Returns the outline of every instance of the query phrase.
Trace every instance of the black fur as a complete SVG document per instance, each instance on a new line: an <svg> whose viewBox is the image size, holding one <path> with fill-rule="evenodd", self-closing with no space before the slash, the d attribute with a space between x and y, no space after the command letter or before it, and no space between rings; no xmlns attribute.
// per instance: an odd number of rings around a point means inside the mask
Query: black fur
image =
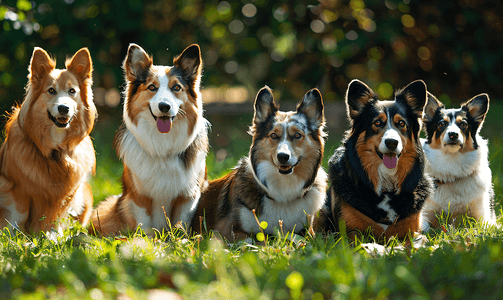
<svg viewBox="0 0 503 300"><path fill-rule="evenodd" d="M456 109L448 109L431 94L428 94L428 102L425 111L425 117L423 120L425 127L427 144L431 144L433 136L436 134L438 138L448 126L440 127L439 123L447 118L449 120L456 120L460 115L465 122L469 125L465 128L458 126L461 132L462 132L473 141L473 145L474 149L478 149L477 139L475 138L478 130L482 124L489 107L489 102L487 94L483 94L476 96ZM472 108L473 115L469 112Z"/></svg>
<svg viewBox="0 0 503 300"><path fill-rule="evenodd" d="M378 100L376 94L364 84L358 81L353 81L348 88L346 103L348 107L348 116L353 127L347 131L341 145L329 160L329 179L332 184L328 193L332 224L337 228L340 211L341 201L345 202L371 219L378 223L386 223L387 213L377 206L383 201L385 196L390 197L389 205L398 215L397 222L420 211L432 188L432 181L424 174L425 160L419 139L420 125L419 121L426 98L426 86L420 81L413 82L403 90L399 90L395 95L395 101L385 103ZM383 111L387 111L392 115L398 113L406 118L407 131L405 134L410 142L415 141L414 146L416 157L411 170L407 175L401 187L396 191L385 191L379 195L375 192L375 188L363 166L356 147L358 136L365 131L365 140L376 134L371 128L373 121ZM331 191L336 196L332 199Z"/></svg>

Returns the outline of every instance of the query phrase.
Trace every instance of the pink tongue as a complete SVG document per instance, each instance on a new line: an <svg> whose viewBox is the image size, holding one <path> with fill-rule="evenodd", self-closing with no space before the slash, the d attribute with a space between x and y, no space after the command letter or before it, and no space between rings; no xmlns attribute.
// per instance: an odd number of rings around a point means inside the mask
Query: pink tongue
<svg viewBox="0 0 503 300"><path fill-rule="evenodd" d="M390 157L386 155L384 155L383 158L383 162L386 167L390 169L394 169L396 167L397 163L397 158L396 156Z"/></svg>
<svg viewBox="0 0 503 300"><path fill-rule="evenodd" d="M157 120L157 127L160 133L167 133L170 131L171 127L171 118L167 117L169 118L164 119L159 117Z"/></svg>

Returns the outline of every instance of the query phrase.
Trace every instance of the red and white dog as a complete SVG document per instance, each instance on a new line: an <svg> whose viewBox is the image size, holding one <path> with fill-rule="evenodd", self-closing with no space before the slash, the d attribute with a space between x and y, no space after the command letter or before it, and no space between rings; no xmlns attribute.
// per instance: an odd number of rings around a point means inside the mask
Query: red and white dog
<svg viewBox="0 0 503 300"><path fill-rule="evenodd" d="M1 173L0 178L0 229L10 224L28 231L46 230L53 227L58 219L71 215L77 217L85 226L89 220L92 209L93 197L87 180L95 168L95 152L89 135L93 128L97 112L93 102L92 85L92 61L87 47L80 50L66 63L66 69L55 69L56 63L43 49L36 47L31 58L29 79L26 96L22 104L14 108L6 124L6 138L0 150Z"/></svg>
<svg viewBox="0 0 503 300"><path fill-rule="evenodd" d="M174 66L161 66L153 65L153 59L138 45L130 44L123 66L126 79L126 85L123 117L124 122L117 132L114 141L118 156L122 159L124 166L122 179L123 187L123 195L111 197L99 204L93 213L91 233L95 230L103 234L113 234L125 230L131 230L142 224L147 233L153 228L161 230L169 225L166 216L173 225L180 221L189 225L201 195L201 189L207 185L205 161L208 150L207 121L203 118L202 102L199 90L202 65L200 50L198 45L192 45L185 49L182 54L174 59Z"/></svg>

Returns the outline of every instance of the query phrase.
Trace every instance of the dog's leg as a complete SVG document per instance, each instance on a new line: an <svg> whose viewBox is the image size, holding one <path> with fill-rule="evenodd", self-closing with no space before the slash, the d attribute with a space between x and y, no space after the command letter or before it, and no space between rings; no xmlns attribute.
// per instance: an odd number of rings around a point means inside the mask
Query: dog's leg
<svg viewBox="0 0 503 300"><path fill-rule="evenodd" d="M79 221L82 223L83 227L86 227L91 217L93 205L93 197L90 185L86 182L81 185L83 196L82 194L83 200L84 209L83 211L79 216Z"/></svg>
<svg viewBox="0 0 503 300"><path fill-rule="evenodd" d="M346 230L348 237L353 240L358 236L365 234L369 231L373 234L375 238L379 238L384 232L384 230L379 224L345 202L342 201L339 203L340 207L340 211L338 217L338 221L345 221Z"/></svg>
<svg viewBox="0 0 503 300"><path fill-rule="evenodd" d="M396 236L401 240L412 236L414 232L419 232L421 228L420 227L420 222L421 212L417 212L401 220L390 226L386 229L385 234L386 239Z"/></svg>

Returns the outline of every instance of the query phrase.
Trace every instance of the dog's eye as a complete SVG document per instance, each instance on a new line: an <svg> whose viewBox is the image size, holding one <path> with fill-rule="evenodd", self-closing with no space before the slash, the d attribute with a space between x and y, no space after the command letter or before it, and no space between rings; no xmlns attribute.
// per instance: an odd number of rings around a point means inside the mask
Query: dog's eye
<svg viewBox="0 0 503 300"><path fill-rule="evenodd" d="M152 91L156 91L157 89L157 88L154 84L150 84L148 87L148 90Z"/></svg>
<svg viewBox="0 0 503 300"><path fill-rule="evenodd" d="M379 119L375 121L374 122L373 124L378 127L382 126L383 122Z"/></svg>
<svg viewBox="0 0 503 300"><path fill-rule="evenodd" d="M301 133L296 133L294 136L295 139L301 139L302 137Z"/></svg>
<svg viewBox="0 0 503 300"><path fill-rule="evenodd" d="M441 123L440 121L438 125L439 129L445 128L444 127L446 126L446 122L445 121L441 121Z"/></svg>
<svg viewBox="0 0 503 300"><path fill-rule="evenodd" d="M56 94L56 90L53 88L49 88L48 92L53 95Z"/></svg>
<svg viewBox="0 0 503 300"><path fill-rule="evenodd" d="M401 120L398 122L398 125L401 127L405 127L406 124L405 121Z"/></svg>
<svg viewBox="0 0 503 300"><path fill-rule="evenodd" d="M463 130L467 128L468 124L465 122L464 122L460 123L461 130L462 128Z"/></svg>
<svg viewBox="0 0 503 300"><path fill-rule="evenodd" d="M179 84L175 84L171 89L176 92L177 92L181 90L181 86Z"/></svg>
<svg viewBox="0 0 503 300"><path fill-rule="evenodd" d="M271 139L276 140L274 139L278 139L278 135L274 133L273 133L270 135Z"/></svg>
<svg viewBox="0 0 503 300"><path fill-rule="evenodd" d="M70 88L69 93L69 94L73 94L72 95L76 93L76 90L74 88Z"/></svg>

